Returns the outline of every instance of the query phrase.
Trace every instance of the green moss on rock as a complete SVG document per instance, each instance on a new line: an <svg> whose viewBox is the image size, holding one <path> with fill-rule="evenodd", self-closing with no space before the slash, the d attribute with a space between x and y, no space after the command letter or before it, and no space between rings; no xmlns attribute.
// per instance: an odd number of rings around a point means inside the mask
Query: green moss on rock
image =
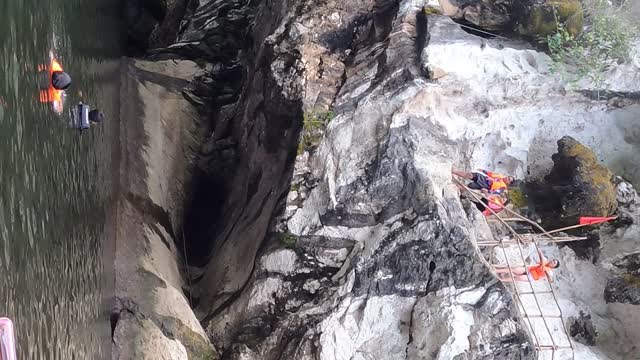
<svg viewBox="0 0 640 360"><path fill-rule="evenodd" d="M219 355L211 344L199 334L195 332L185 325L178 319L171 317L164 317L162 320L162 332L168 337L179 341L186 348L189 360L214 360L219 358Z"/></svg>
<svg viewBox="0 0 640 360"><path fill-rule="evenodd" d="M423 8L423 12L427 15L442 15L442 11L439 9L435 7L431 6L426 6Z"/></svg>
<svg viewBox="0 0 640 360"><path fill-rule="evenodd" d="M279 233L278 237L281 243L287 248L291 249L295 248L297 241L297 237L294 235L290 233L286 232L287 233Z"/></svg>
<svg viewBox="0 0 640 360"><path fill-rule="evenodd" d="M519 10L520 26L517 31L522 35L534 37L545 37L554 33L557 29L558 22L565 25L570 34L577 35L583 30L584 17L583 8L580 0L546 0L543 4L525 5Z"/></svg>
<svg viewBox="0 0 640 360"><path fill-rule="evenodd" d="M522 208L527 207L528 203L528 201L524 193L521 189L517 188L511 188L508 193L508 197L510 202L514 207L519 209Z"/></svg>
<svg viewBox="0 0 640 360"><path fill-rule="evenodd" d="M554 164L551 172L545 178L544 183L537 185L533 192L529 192L533 199L535 210L542 216L545 227L550 228L577 224L580 216L608 216L615 212L617 207L616 194L611 172L601 164L595 155L590 149L569 136L565 136L558 141L558 152L552 156Z"/></svg>
<svg viewBox="0 0 640 360"><path fill-rule="evenodd" d="M303 116L303 126L301 138L297 150L297 154L300 155L306 150L310 151L316 148L320 143L323 138L326 127L334 117L334 113L330 111L323 112L315 111L306 111Z"/></svg>

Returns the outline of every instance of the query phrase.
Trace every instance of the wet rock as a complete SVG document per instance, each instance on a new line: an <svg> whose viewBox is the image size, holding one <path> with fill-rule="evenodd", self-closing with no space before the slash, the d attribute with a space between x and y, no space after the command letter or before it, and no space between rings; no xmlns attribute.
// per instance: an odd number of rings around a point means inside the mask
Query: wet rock
<svg viewBox="0 0 640 360"><path fill-rule="evenodd" d="M635 305L640 305L640 276L636 274L624 274L624 275L613 277L608 280L604 293L605 300L609 303L619 303Z"/></svg>
<svg viewBox="0 0 640 360"><path fill-rule="evenodd" d="M569 334L577 341L583 344L591 346L596 346L596 339L598 335L590 315L586 314L582 311L579 312L579 317L569 319Z"/></svg>
<svg viewBox="0 0 640 360"><path fill-rule="evenodd" d="M604 294L606 301L610 303L619 303L636 305L640 305L640 253L633 253L625 256L613 263L619 275L609 278L605 289Z"/></svg>
<svg viewBox="0 0 640 360"><path fill-rule="evenodd" d="M545 227L550 229L577 224L580 216L609 216L617 209L616 192L612 182L612 173L599 162L594 152L568 135L558 141L558 152L552 156L554 165L549 175L546 176L543 184L533 184L530 191L536 211L541 215Z"/></svg>

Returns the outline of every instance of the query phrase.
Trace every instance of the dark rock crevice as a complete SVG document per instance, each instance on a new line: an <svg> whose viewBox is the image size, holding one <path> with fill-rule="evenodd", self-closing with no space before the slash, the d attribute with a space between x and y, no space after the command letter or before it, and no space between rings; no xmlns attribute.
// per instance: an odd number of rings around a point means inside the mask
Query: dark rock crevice
<svg viewBox="0 0 640 360"><path fill-rule="evenodd" d="M247 205L258 191L257 186L260 171L251 174L245 164L258 154L257 148L262 148L268 153L288 151L282 143L283 138L296 139L301 116L300 105L280 101L274 96L279 86L268 79L269 71L265 66L273 61L273 56L269 56L268 46L263 49L259 47L274 28L263 29L260 21L274 25L278 23L278 16L255 20L256 13L266 11L265 4L257 1L214 1L200 8L185 22L184 31L179 37L186 42L164 50L187 56L195 56L214 64L208 76L197 81L194 94L208 104L204 111L211 120L205 126L210 134L201 149L192 189L187 204L185 227L190 262L194 265L203 266L210 260L215 244L212 238L226 239L234 230L228 226L241 220L237 210ZM244 201L232 200L232 189L247 181L249 182ZM269 6L274 12L285 13L279 3ZM294 56L283 64L289 67L296 61ZM260 88L252 88L256 79L261 83ZM287 155L286 162L291 165L294 157ZM236 211L228 211L231 200ZM262 203L266 202L270 196L263 197ZM213 20L217 26L208 26ZM224 38L224 42L213 41ZM248 104L256 99L255 105ZM254 212L254 217L261 215Z"/></svg>

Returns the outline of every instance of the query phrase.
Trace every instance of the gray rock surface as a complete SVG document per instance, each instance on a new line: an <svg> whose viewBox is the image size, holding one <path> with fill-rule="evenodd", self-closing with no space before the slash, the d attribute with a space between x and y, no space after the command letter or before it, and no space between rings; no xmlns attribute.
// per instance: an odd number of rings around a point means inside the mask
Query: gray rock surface
<svg viewBox="0 0 640 360"><path fill-rule="evenodd" d="M536 355L509 293L492 275L475 242L494 238L484 218L460 196L450 179L450 166L479 167L542 178L551 169L555 140L569 133L594 149L597 155L616 172L635 183L638 179L637 101L628 98L615 102L593 101L581 91L572 91L548 70L548 57L522 42L481 38L467 33L447 17L423 13L423 1L231 1L213 0L192 3L173 44L150 53L153 59L194 58L207 65L183 75L169 88L157 94L185 112L170 117L153 115L163 121L138 131L133 138L147 140L147 145L123 150L136 156L125 168L134 197L122 202L122 215L134 225L120 229L122 236L149 240L126 250L122 268L123 288L114 337L120 354L137 354L153 347L170 349L178 359L205 348L225 359L536 359ZM607 275L598 271L623 253L633 252L635 227L627 227L603 237L602 264L565 261L595 285L586 289L577 281L564 281L563 304L582 303L599 331L595 349L581 348L582 359L606 359L599 349L611 355L633 354L635 304L605 304L603 294ZM332 116L314 150L295 154L305 114L332 112ZM181 244L176 231L184 228L186 252L193 267L185 270L175 243ZM166 114L165 102L150 102L146 110ZM152 81L128 83L142 91L156 89ZM172 72L171 68L138 70L134 77L159 72ZM630 193L618 185L618 193L627 202ZM158 139L187 139L180 146ZM145 220L143 213L160 214L159 220ZM182 137L168 130L178 128L190 135ZM132 171L136 166L149 169L147 175ZM624 84L631 92L638 87L630 80ZM192 297L196 315L190 311L187 297ZM626 64L625 71L638 70L635 64ZM181 293L187 282L189 294ZM618 322L604 320L609 315Z"/></svg>
<svg viewBox="0 0 640 360"><path fill-rule="evenodd" d="M295 245L296 261L289 250L267 250L239 294L203 320L216 346L223 350L223 358L309 358L336 359L365 358L384 359L418 357L446 346L439 356L444 359L456 356L478 358L500 353L503 358L534 358L526 336L513 318L510 296L492 278L473 245L474 239L490 236L486 227L475 227L457 198L457 193L445 183L450 156L457 152L457 145L448 138L444 130L427 119L411 115L407 100L415 97L427 80L421 76L419 43L428 26L420 16L420 4L408 1L399 5L381 4L371 20L363 22L362 37L349 47L349 56L345 61L345 80L332 106L336 116L329 124L325 138L313 156L302 154L294 172L293 184L300 184L293 201L302 206L287 211L293 216L276 221L275 230L300 238ZM327 14L328 5L317 7L275 31L283 41L277 45L294 53L314 49L313 54L335 51L319 29L311 27L321 16L343 21L355 15L345 10ZM327 243L328 239L347 239L356 245L345 254L328 261L319 261L315 247ZM316 259L313 271L302 265L291 266L302 259ZM429 313L432 304L448 315L440 319ZM313 92L322 81L301 83ZM437 342L424 343L433 332L439 333ZM331 251L343 254L344 244ZM215 260L207 270L220 269ZM317 105L317 99L304 104L311 107ZM441 174L429 172L442 165ZM318 32L315 41L310 29ZM311 64L311 74L318 74ZM449 322L444 328L440 320Z"/></svg>

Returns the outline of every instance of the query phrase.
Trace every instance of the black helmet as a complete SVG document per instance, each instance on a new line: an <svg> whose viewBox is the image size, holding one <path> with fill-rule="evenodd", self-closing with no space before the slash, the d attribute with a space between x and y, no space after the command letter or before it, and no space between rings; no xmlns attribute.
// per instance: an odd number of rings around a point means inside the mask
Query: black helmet
<svg viewBox="0 0 640 360"><path fill-rule="evenodd" d="M55 89L60 90L65 90L70 86L71 82L71 78L67 73L60 71L55 71L52 75L52 84Z"/></svg>
<svg viewBox="0 0 640 360"><path fill-rule="evenodd" d="M104 120L105 116L103 112L99 111L99 109L95 109L90 111L88 116L90 121L97 123L101 123Z"/></svg>

